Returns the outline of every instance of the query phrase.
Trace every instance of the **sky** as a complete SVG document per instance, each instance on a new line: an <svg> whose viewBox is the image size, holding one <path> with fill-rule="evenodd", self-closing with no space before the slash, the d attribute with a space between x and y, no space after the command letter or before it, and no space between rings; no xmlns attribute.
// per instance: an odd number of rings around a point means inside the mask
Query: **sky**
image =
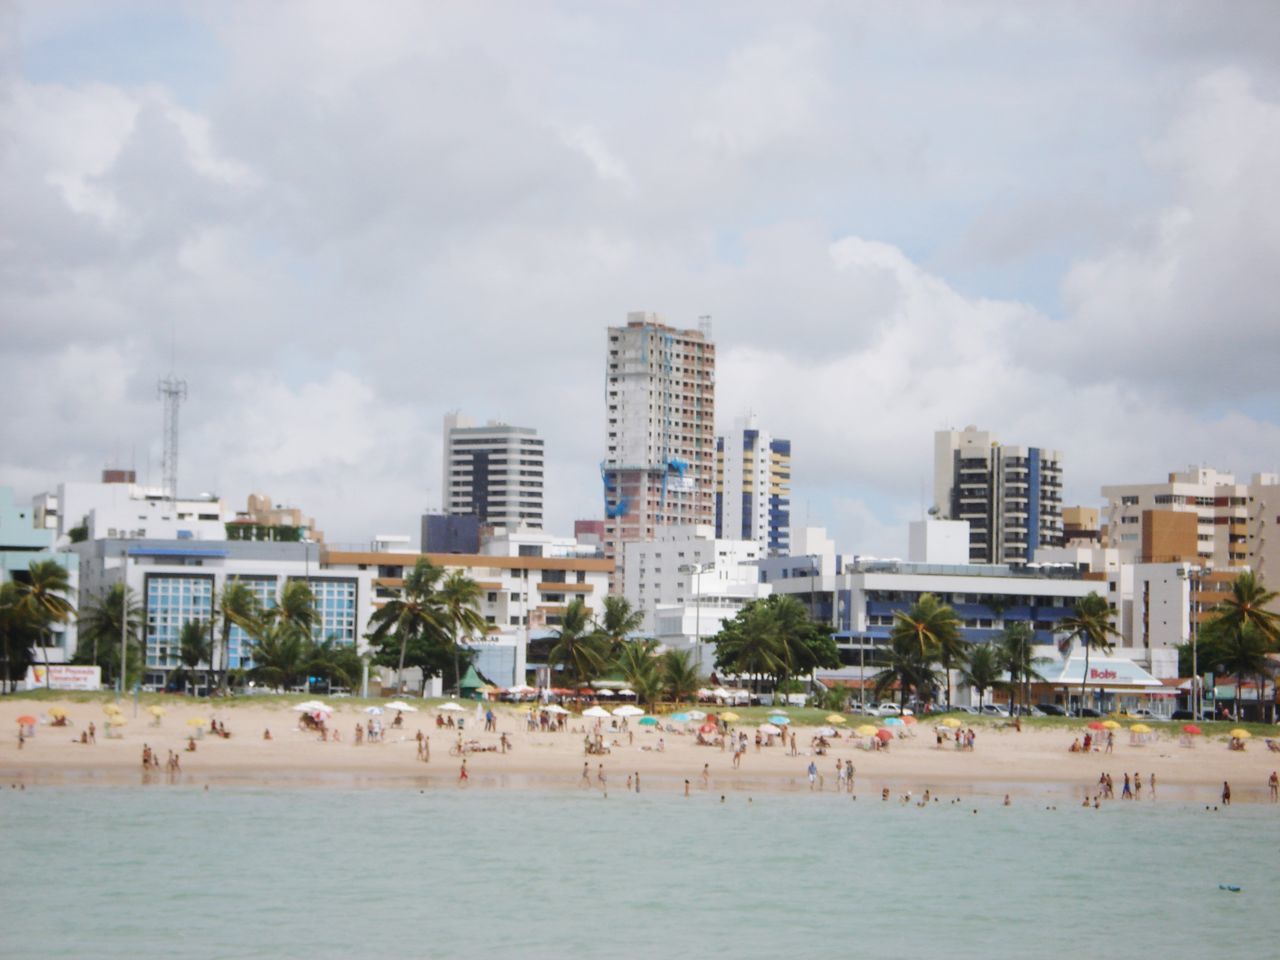
<svg viewBox="0 0 1280 960"><path fill-rule="evenodd" d="M1053 3L664 2L426 3L416 0L228 2L22 1L0 5L0 384L0 481L23 497L121 465L159 483L163 414L156 383L172 371L189 385L181 411L180 492L215 491L240 510L250 491L305 509L333 543L418 531L422 512L440 507L441 418L451 410L539 429L547 442L547 527L568 534L575 518L601 516L606 328L643 309L681 327L713 317L719 428L748 412L793 446L793 520L828 527L843 554L905 555L906 524L930 505L934 430L975 424L1009 443L1061 450L1067 503L1098 504L1103 483L1152 482L1194 463L1247 475L1280 467L1280 8L1271 2Z"/></svg>

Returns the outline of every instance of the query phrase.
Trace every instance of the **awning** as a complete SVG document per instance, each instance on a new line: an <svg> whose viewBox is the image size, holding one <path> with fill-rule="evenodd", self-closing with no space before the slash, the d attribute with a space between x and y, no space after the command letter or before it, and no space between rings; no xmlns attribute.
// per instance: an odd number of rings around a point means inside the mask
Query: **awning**
<svg viewBox="0 0 1280 960"><path fill-rule="evenodd" d="M1089 658L1088 677L1084 677L1085 657L1072 655L1063 665L1059 674L1054 676L1050 670L1044 673L1047 682L1054 686L1079 686L1083 681L1087 687L1108 689L1121 688L1152 688L1163 691L1165 684L1135 662L1118 658L1093 657Z"/></svg>

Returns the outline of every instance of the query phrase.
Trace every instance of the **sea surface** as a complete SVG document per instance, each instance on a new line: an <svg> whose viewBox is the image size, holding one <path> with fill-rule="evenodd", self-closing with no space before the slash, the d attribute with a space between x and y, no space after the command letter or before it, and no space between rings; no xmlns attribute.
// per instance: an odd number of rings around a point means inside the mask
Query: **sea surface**
<svg viewBox="0 0 1280 960"><path fill-rule="evenodd" d="M215 788L157 785L143 788L33 787L18 792L5 784L0 797L0 956L7 958L416 958L489 957L715 958L874 957L969 958L1111 956L1195 958L1280 955L1280 895L1277 891L1280 807L1253 803L1212 812L1202 804L1113 801L1098 811L1023 797L1007 808L994 798L945 799L926 808L871 797L802 792L751 797L707 792L540 792L470 789Z"/></svg>

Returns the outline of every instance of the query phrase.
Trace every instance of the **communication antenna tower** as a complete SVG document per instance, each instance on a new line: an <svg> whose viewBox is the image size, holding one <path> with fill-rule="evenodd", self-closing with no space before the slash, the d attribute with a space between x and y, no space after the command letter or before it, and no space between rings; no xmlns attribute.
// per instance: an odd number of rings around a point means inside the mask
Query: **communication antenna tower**
<svg viewBox="0 0 1280 960"><path fill-rule="evenodd" d="M187 396L187 381L176 378L171 371L166 378L158 382L158 395L164 404L164 442L162 466L163 485L166 494L171 503L176 503L179 447L179 405Z"/></svg>

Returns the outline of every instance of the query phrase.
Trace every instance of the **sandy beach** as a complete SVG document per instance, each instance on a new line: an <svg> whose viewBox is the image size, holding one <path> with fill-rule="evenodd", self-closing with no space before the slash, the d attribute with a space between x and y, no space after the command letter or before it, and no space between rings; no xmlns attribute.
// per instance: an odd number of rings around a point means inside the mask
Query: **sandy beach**
<svg viewBox="0 0 1280 960"><path fill-rule="evenodd" d="M1267 778L1280 762L1256 736L1245 751L1230 751L1220 736L1196 737L1190 747L1163 730L1141 745L1118 730L1113 752L1070 753L1069 746L1084 726L1012 729L975 721L976 742L973 751L958 751L949 741L938 748L933 728L924 720L884 751L869 751L847 736L832 739L825 755L816 755L810 746L815 728L796 726L797 756L781 744L756 750L751 726L748 750L735 770L731 750L701 745L678 724L673 731L632 725L627 732L604 730L609 754L586 756L583 737L595 722L571 715L565 732L527 732L525 705L494 705L498 732L482 733L469 706L463 737L497 749L505 732L511 748L467 754L468 788L582 789L585 762L591 790L625 791L638 778L642 789L682 790L687 778L691 789L725 792L809 791L808 766L814 761L819 774L814 790L838 790L837 761L851 761L855 769L854 794L876 799L885 787L896 797L908 791L1049 797L1077 802L1096 791L1100 774L1111 773L1118 793L1125 772L1142 774L1144 801L1151 799L1150 776L1157 777L1157 798L1211 803L1220 796L1223 781L1230 781L1236 802L1268 801ZM406 713L402 729L387 728L381 742L356 744L355 727L369 720L361 706L337 700L329 728L342 738L325 740L301 727L290 704L243 702L220 706L198 701L171 704L158 722L142 707L122 703L127 722L117 737L107 737L104 703L7 698L0 702L0 779L9 784L83 784L124 785L163 781L198 786L208 784L458 787L462 758L450 755L459 731L436 728L435 710ZM159 753L161 769L144 774L140 764L144 743ZM19 747L17 717L35 716L36 732ZM194 752L186 751L193 717L206 721ZM181 773L169 775L164 764L170 750L180 757ZM428 738L430 759L418 759L417 731ZM56 707L66 710L68 727L49 725ZM208 732L211 719L221 723L232 736L223 739ZM96 727L96 743L79 742L91 721ZM379 718L389 727L394 711Z"/></svg>

